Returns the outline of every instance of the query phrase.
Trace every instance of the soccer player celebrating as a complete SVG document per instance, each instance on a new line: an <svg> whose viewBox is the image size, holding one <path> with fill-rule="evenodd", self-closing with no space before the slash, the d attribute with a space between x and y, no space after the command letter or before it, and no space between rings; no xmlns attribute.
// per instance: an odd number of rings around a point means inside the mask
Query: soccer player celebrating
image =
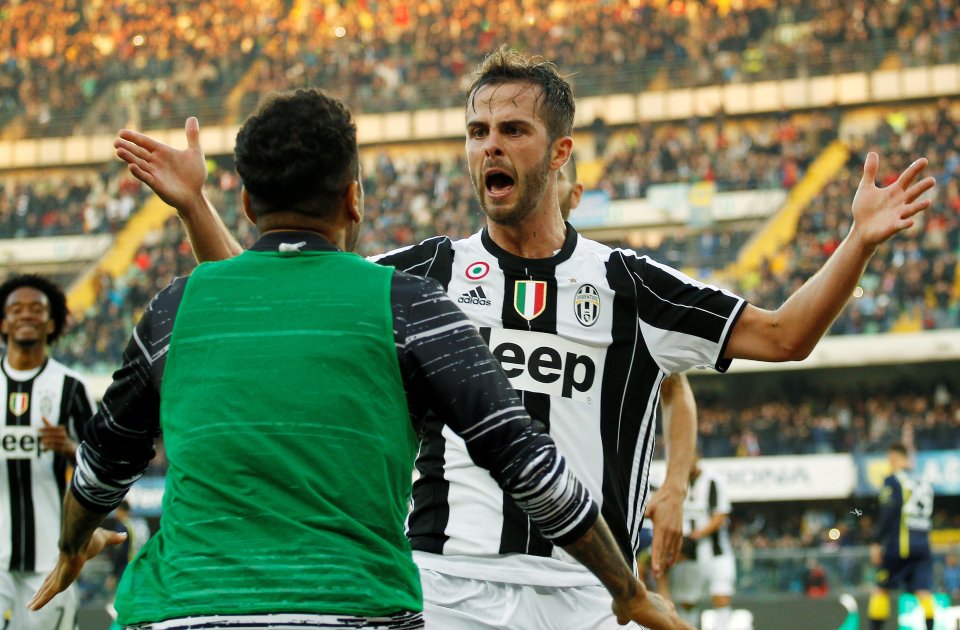
<svg viewBox="0 0 960 630"><path fill-rule="evenodd" d="M49 356L49 347L63 332L67 315L66 297L60 288L45 278L35 275L16 275L0 285L0 304L4 305L0 330L7 348L2 360L3 377L0 381L0 399L6 402L5 419L0 429L0 512L0 612L12 608L11 627L30 630L72 630L75 624L77 601L75 590L71 589L57 598L49 608L40 613L29 613L25 605L56 561L56 548L61 522L61 504L69 467L73 465L76 448L86 424L93 415L95 402L81 376Z"/></svg>
<svg viewBox="0 0 960 630"><path fill-rule="evenodd" d="M198 267L189 278L178 278L152 301L129 341L123 363L78 451L78 470L65 501L59 560L30 607L37 609L75 578L86 560L120 535L97 527L146 468L162 425L169 463L161 529L126 568L115 601L120 623L143 630L202 628L421 628L421 584L403 528L410 497L412 468L428 409L447 419L467 455L529 517L546 539L590 567L614 596L615 617L669 630L689 629L659 596L647 593L622 556L594 501L561 457L549 435L536 428L474 326L434 281L373 264L351 253L364 215L355 124L343 104L314 90L272 96L239 129L234 155L244 186L243 209L263 234L252 250L234 258Z"/></svg>
<svg viewBox="0 0 960 630"><path fill-rule="evenodd" d="M872 630L882 630L890 614L889 589L900 588L915 595L923 609L927 630L932 630L934 622L933 577L933 561L929 540L934 497L931 485L910 475L910 461L906 447L901 443L892 443L886 450L892 473L885 478L879 497L880 511L875 529L874 542L871 546L871 560L879 569L876 578L876 585L868 604L868 615Z"/></svg>
<svg viewBox="0 0 960 630"><path fill-rule="evenodd" d="M666 375L702 365L725 372L734 357L771 361L799 360L807 356L843 307L877 246L914 223L911 217L930 205L919 197L936 184L932 176L915 182L927 160L917 160L888 188L875 186L879 157L870 153L853 203L853 229L823 268L777 310L765 310L629 250L613 249L583 237L561 217L557 172L570 158L575 105L571 89L552 64L504 48L487 57L476 73L465 103L466 153L471 177L488 226L463 241L439 237L376 258L377 262L436 279L462 306L502 366L532 417L544 425L598 502L625 559L633 563L649 493L648 476L659 387ZM439 414L426 418L408 531L424 585L426 622L436 628L615 628L606 594L597 581L548 540L487 474L471 464L462 440L446 426L455 420ZM205 174L196 118L187 122L188 149L180 152L134 132L123 131L114 145L133 173L179 211L200 260L222 259L242 252L202 192ZM654 514L654 570L659 571L679 547L682 507L690 466L669 466Z"/></svg>

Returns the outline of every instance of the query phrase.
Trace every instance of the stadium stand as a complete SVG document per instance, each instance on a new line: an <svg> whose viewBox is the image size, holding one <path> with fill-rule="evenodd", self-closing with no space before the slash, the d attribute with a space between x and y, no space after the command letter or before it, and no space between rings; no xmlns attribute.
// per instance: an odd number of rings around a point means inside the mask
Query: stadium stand
<svg viewBox="0 0 960 630"><path fill-rule="evenodd" d="M950 64L960 57L960 5L940 0L865 0L855 3L767 0L652 3L483 1L340 3L264 0L134 2L130 0L25 2L0 0L0 139L112 134L120 127L178 129L187 115L199 114L204 125L237 122L269 90L319 84L350 103L358 114L460 106L465 75L484 53L503 40L543 54L569 73L578 96L587 97ZM587 147L580 165L589 185L615 203L642 202L654 186L712 181L720 193L766 188L792 194L830 143L840 136L850 156L790 221L790 237L748 266L739 261L768 223L765 217L700 225L676 222L652 226L643 241L606 239L735 289L759 305L774 307L828 257L849 228L849 207L866 150L877 150L890 173L920 153L929 157L939 185L934 205L910 232L876 254L847 310L830 333L879 344L890 333L960 330L960 224L960 112L955 97L936 103L928 98L900 103L822 103L817 109L712 113L637 124L611 118L579 121L577 147ZM960 387L952 377L956 363L940 365L944 379L916 366L844 367L825 377L833 386L809 387L810 379L783 372L777 385L750 374L725 397L706 379L693 379L700 406L699 444L707 458L760 459L771 456L870 458L892 439L906 440L922 454L955 462L960 446ZM865 558L873 498L859 495L841 500L812 499L735 504L732 529L742 570L738 593L801 593L809 573L822 568L831 590L865 588L872 577ZM457 141L441 139L439 145L365 146L363 152L367 221L359 246L362 254L378 253L438 234L466 236L483 222ZM0 171L0 237L10 244L29 236L55 240L92 234L110 240L144 204L146 190L115 166L82 165L67 169ZM92 306L75 313L72 330L55 348L57 357L85 371L109 372L118 365L125 340L150 295L195 265L178 220L172 218L147 233L128 267L118 274L96 273ZM228 156L212 155L208 193L243 243L253 242L254 231L239 215L239 182ZM948 552L960 542L960 508L955 491L937 499L938 584L950 589ZM46 265L64 282L96 261L91 254ZM148 473L156 493L166 468L162 446ZM869 384L873 371L906 373L901 380Z"/></svg>
<svg viewBox="0 0 960 630"><path fill-rule="evenodd" d="M658 82L678 87L838 73L879 67L942 63L956 57L960 10L950 4L910 0L894 4L876 0L850 5L786 0L740 3L713 0L702 3L610 3L597 0L573 3L469 2L465 1L411 4L398 0L343 9L338 5L275 0L241 0L225 3L163 1L146 5L128 0L77 5L66 0L37 4L6 1L0 3L0 125L11 123L13 135L67 135L74 131L111 130L130 121L138 127L174 126L188 112L220 112L235 120L241 108L248 111L264 92L306 85L322 85L360 111L373 112L458 105L463 73L495 43L504 41L539 52L569 72L579 96L641 90ZM233 105L221 112L224 97Z"/></svg>

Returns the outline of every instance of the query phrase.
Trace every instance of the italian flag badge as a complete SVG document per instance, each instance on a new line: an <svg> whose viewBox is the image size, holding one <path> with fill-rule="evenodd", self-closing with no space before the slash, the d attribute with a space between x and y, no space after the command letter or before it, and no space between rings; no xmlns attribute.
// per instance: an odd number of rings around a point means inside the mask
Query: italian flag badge
<svg viewBox="0 0 960 630"><path fill-rule="evenodd" d="M528 320L532 320L539 316L544 310L546 305L547 285L546 281L538 281L523 280L516 281L514 303L515 310L523 317Z"/></svg>

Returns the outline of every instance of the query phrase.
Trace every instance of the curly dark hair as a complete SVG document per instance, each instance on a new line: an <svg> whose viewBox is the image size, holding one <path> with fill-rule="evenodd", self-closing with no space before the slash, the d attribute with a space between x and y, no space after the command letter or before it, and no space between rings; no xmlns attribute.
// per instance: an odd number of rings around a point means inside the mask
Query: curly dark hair
<svg viewBox="0 0 960 630"><path fill-rule="evenodd" d="M42 276L34 274L13 275L0 286L0 303L4 310L8 299L15 290L25 287L34 288L45 294L48 300L50 309L50 316L54 323L54 330L47 338L47 343L52 343L57 340L65 328L68 312L66 296L62 289L53 282ZM7 342L6 335L3 335L3 342Z"/></svg>
<svg viewBox="0 0 960 630"><path fill-rule="evenodd" d="M237 135L235 149L236 168L251 198L254 213L259 216L279 211L292 211L315 217L326 217L335 207L337 199L358 176L359 161L355 125L350 110L342 103L316 89L301 89L294 92L276 93L268 97L244 123Z"/></svg>
<svg viewBox="0 0 960 630"><path fill-rule="evenodd" d="M557 67L552 63L539 56L528 57L504 44L496 51L487 56L473 74L473 81L467 93L466 106L472 106L477 92L483 86L521 82L538 86L541 90L539 97L538 113L545 122L551 142L561 137L572 135L575 112L575 104L571 86L559 73Z"/></svg>

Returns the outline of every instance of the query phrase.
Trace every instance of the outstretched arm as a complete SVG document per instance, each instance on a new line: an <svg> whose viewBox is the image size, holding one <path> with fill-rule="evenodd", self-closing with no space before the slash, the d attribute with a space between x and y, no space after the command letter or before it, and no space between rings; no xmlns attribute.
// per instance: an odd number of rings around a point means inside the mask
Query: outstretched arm
<svg viewBox="0 0 960 630"><path fill-rule="evenodd" d="M663 413L663 432L666 441L667 469L664 482L653 496L646 511L646 517L651 518L653 523L653 540L651 552L651 565L655 579L659 579L667 569L676 562L682 543L682 526L683 506L696 449L696 403L686 375L679 373L668 377L662 382L660 400Z"/></svg>
<svg viewBox="0 0 960 630"><path fill-rule="evenodd" d="M71 492L66 492L63 508L63 522L60 543L60 552L56 566L48 575L38 591L26 606L31 610L38 610L75 581L87 561L97 555L108 545L120 544L127 538L127 534L98 528L108 514L91 512L85 508L76 500Z"/></svg>
<svg viewBox="0 0 960 630"><path fill-rule="evenodd" d="M920 196L934 187L935 179L931 176L914 183L927 164L926 158L918 159L903 172L896 182L885 188L878 188L874 182L880 164L877 153L869 153L865 161L863 176L853 201L854 224L850 232L825 265L776 311L768 311L748 305L735 326L724 356L728 358L743 358L767 361L801 360L809 354L844 307L861 277L867 263L879 245L898 233L914 225L913 216L928 208L930 199L919 200Z"/></svg>
<svg viewBox="0 0 960 630"><path fill-rule="evenodd" d="M199 123L196 117L189 117L184 125L188 149L180 151L135 131L122 129L114 143L117 156L128 164L130 172L149 187L166 203L176 209L184 225L196 257L200 262L230 258L242 252L242 247L228 231L221 218L205 194L203 188L207 175L205 158L199 141Z"/></svg>

